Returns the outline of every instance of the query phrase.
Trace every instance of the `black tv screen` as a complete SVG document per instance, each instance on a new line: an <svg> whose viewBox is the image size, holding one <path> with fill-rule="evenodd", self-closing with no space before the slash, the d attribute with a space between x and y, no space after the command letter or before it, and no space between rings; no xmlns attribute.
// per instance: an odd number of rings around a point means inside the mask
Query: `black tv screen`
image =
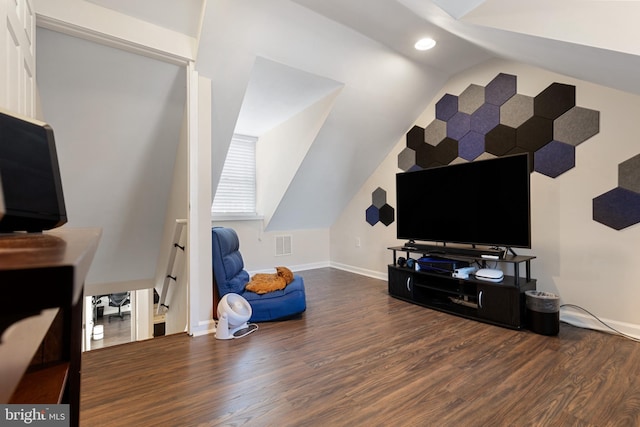
<svg viewBox="0 0 640 427"><path fill-rule="evenodd" d="M0 232L8 232L21 231L36 232L57 227L66 223L67 218L53 130L48 124L0 109Z"/></svg>
<svg viewBox="0 0 640 427"><path fill-rule="evenodd" d="M397 216L397 238L422 241L527 248L531 248L530 203L530 178L528 154L521 154L402 173L396 174Z"/></svg>

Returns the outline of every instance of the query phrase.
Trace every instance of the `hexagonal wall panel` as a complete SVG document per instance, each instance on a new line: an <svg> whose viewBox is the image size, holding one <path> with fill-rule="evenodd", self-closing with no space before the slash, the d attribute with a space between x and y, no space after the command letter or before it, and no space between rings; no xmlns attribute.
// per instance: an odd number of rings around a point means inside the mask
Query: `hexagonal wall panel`
<svg viewBox="0 0 640 427"><path fill-rule="evenodd" d="M459 112L451 117L447 122L447 136L456 140L460 140L464 135L470 131L470 126L471 116L465 113Z"/></svg>
<svg viewBox="0 0 640 427"><path fill-rule="evenodd" d="M640 222L640 155L637 155L618 165L618 187L593 199L593 218L594 220L617 230L622 229Z"/></svg>
<svg viewBox="0 0 640 427"><path fill-rule="evenodd" d="M482 106L485 100L485 88L474 84L472 84L465 89L460 95L458 101L458 111L468 114L472 114L481 106Z"/></svg>
<svg viewBox="0 0 640 427"><path fill-rule="evenodd" d="M372 202L373 206L380 208L385 204L386 204L386 198L387 196L386 191L379 187L372 193Z"/></svg>
<svg viewBox="0 0 640 427"><path fill-rule="evenodd" d="M534 98L520 94L516 94L505 102L500 108L500 123L511 127L516 128L522 124L533 116L534 104L533 106Z"/></svg>
<svg viewBox="0 0 640 427"><path fill-rule="evenodd" d="M570 109L575 106L575 86L558 83L553 83L534 98L534 114L548 119L553 120L559 117Z"/></svg>
<svg viewBox="0 0 640 427"><path fill-rule="evenodd" d="M370 205L366 210L365 214L366 220L366 222L373 226L378 222L379 222L379 209L373 205Z"/></svg>
<svg viewBox="0 0 640 427"><path fill-rule="evenodd" d="M386 203L386 191L379 187L372 192L372 204L365 210L365 218L368 223L373 226L377 223L382 222L386 227L394 221L395 214L394 209Z"/></svg>
<svg viewBox="0 0 640 427"><path fill-rule="evenodd" d="M509 99L516 94L517 76L501 73L488 83L485 89L485 102L493 105L500 106L504 104Z"/></svg>
<svg viewBox="0 0 640 427"><path fill-rule="evenodd" d="M471 115L470 130L484 135L497 126L500 121L500 107L490 104L484 104Z"/></svg>
<svg viewBox="0 0 640 427"><path fill-rule="evenodd" d="M497 156L501 156L506 154L516 146L516 129L511 127L500 124L494 128L485 135L485 150L488 152Z"/></svg>
<svg viewBox="0 0 640 427"><path fill-rule="evenodd" d="M425 129L414 127L407 135L407 148L398 155L398 167L404 171L419 170L425 168L497 156L529 152L530 170L555 178L575 166L575 150L569 147L578 145L599 132L599 112L575 106L576 86L559 83L552 83L537 95L533 97L517 93L517 76L500 73L484 87L472 83L458 96L447 93L435 103L436 117ZM620 180L624 186L635 188L639 179L631 176L632 167L623 168L625 178Z"/></svg>
<svg viewBox="0 0 640 427"><path fill-rule="evenodd" d="M618 168L618 185L621 187L634 192L640 193L640 155L636 155L620 164Z"/></svg>
<svg viewBox="0 0 640 427"><path fill-rule="evenodd" d="M438 145L440 142L446 138L446 130L447 126L446 122L441 120L435 119L425 128L424 137L424 142L434 146Z"/></svg>
<svg viewBox="0 0 640 427"><path fill-rule="evenodd" d="M516 129L516 145L532 153L541 148L553 139L553 121L539 116L534 116L528 120Z"/></svg>
<svg viewBox="0 0 640 427"><path fill-rule="evenodd" d="M389 226L394 221L395 217L394 209L389 205L385 204L380 208L379 213L379 219L385 226Z"/></svg>
<svg viewBox="0 0 640 427"><path fill-rule="evenodd" d="M599 133L599 113L600 112L575 106L554 120L554 139L563 142L576 146Z"/></svg>
<svg viewBox="0 0 640 427"><path fill-rule="evenodd" d="M567 171L575 167L575 146L556 141L552 141L534 153L534 170L547 176L554 178Z"/></svg>
<svg viewBox="0 0 640 427"><path fill-rule="evenodd" d="M454 114L458 112L458 97L450 94L445 94L436 104L436 118L440 120L446 121L450 119Z"/></svg>
<svg viewBox="0 0 640 427"><path fill-rule="evenodd" d="M475 160L479 156L485 151L485 147L484 136L476 132L471 131L464 136L459 142L459 156L464 159L470 161Z"/></svg>
<svg viewBox="0 0 640 427"><path fill-rule="evenodd" d="M433 167L431 166L437 165L437 161L435 153L435 147L425 143L423 143L416 151L416 164L423 168Z"/></svg>
<svg viewBox="0 0 640 427"><path fill-rule="evenodd" d="M398 158L398 168L405 172L409 170L416 165L416 153L413 149L406 147L399 153Z"/></svg>
<svg viewBox="0 0 640 427"><path fill-rule="evenodd" d="M438 163L442 165L447 165L458 157L458 142L450 138L446 138L438 144L435 148L435 158Z"/></svg>
<svg viewBox="0 0 640 427"><path fill-rule="evenodd" d="M424 143L425 138L424 129L418 126L413 126L411 130L406 134L406 141L407 147L411 148L415 150Z"/></svg>
<svg viewBox="0 0 640 427"><path fill-rule="evenodd" d="M618 187L593 199L593 220L599 222L616 230L620 230L640 222L640 194L620 187Z"/></svg>

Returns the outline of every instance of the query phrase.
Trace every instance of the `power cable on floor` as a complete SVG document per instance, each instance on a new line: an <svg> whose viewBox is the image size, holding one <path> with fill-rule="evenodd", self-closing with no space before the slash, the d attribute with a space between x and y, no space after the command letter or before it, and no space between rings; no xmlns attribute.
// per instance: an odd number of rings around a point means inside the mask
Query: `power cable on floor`
<svg viewBox="0 0 640 427"><path fill-rule="evenodd" d="M607 324L592 313L580 306L572 304L562 304L559 308L568 307L581 310L591 316L596 320L607 328L615 333L615 334L633 341L636 342L640 342L640 339L634 337L623 333L614 328Z"/></svg>

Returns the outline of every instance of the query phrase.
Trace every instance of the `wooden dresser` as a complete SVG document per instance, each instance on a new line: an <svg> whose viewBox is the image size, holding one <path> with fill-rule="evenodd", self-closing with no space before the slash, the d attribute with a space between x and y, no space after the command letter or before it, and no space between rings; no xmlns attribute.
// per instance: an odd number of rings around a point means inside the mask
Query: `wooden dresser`
<svg viewBox="0 0 640 427"><path fill-rule="evenodd" d="M79 425L80 383L83 322L82 318L84 282L97 248L101 233L99 228L62 228L40 233L28 233L0 234L0 379L0 402L20 404L45 404L66 403L70 404L70 425L75 426Z"/></svg>

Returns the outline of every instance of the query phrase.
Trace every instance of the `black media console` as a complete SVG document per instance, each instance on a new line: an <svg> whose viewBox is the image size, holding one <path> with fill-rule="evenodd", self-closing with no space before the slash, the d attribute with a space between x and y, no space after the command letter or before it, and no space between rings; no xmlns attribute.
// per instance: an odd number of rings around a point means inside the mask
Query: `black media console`
<svg viewBox="0 0 640 427"><path fill-rule="evenodd" d="M514 329L522 329L525 325L525 290L536 290L536 280L530 277L530 262L536 256L523 256L503 254L499 259L485 259L480 252L462 255L458 254L425 253L424 248L390 247L393 252L393 264L388 265L388 291L391 296L430 308L472 319ZM420 255L412 257L415 259L425 255L436 255L452 259L465 260L470 263L477 263L480 268L485 268L488 263L502 263L512 265L513 275L505 275L502 281L494 282L479 280L472 275L467 279L456 278L449 274L425 271L417 271L398 264L397 252L405 253L408 260L413 252ZM523 262L525 266L525 276L520 278L520 266Z"/></svg>

